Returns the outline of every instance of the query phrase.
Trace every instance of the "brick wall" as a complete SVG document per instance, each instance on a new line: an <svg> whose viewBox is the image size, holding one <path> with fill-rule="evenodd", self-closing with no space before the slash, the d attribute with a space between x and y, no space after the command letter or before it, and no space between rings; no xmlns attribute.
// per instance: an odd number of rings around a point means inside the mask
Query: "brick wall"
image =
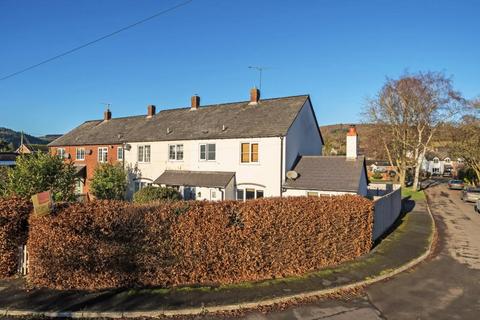
<svg viewBox="0 0 480 320"><path fill-rule="evenodd" d="M123 145L88 145L86 146L74 146L52 147L49 148L51 154L56 154L58 148L64 148L66 153L71 156L64 161L73 161L74 164L79 165L86 165L86 179L85 184L83 189L83 193L88 194L90 181L93 176L94 171L99 162L98 161L98 148L103 147L107 147L108 149L107 158L109 163L113 164L118 161L117 155L118 151L118 148ZM76 156L76 152L77 148L85 148L85 160L78 160ZM91 153L88 151L91 150Z"/></svg>

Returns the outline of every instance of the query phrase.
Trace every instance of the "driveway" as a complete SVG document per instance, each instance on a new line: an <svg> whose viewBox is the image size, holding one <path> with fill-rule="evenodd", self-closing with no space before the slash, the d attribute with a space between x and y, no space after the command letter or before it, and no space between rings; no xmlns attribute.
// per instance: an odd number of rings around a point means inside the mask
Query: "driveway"
<svg viewBox="0 0 480 320"><path fill-rule="evenodd" d="M480 215L474 212L472 204L466 204L461 201L459 191L449 191L444 183L430 187L427 191L430 201L432 212L436 221L438 230L438 242L433 257L411 270L386 281L372 285L365 290L365 294L346 301L330 300L325 300L310 304L275 312L265 314L256 312L245 315L244 319L327 319L331 320L352 319L412 319L416 320L425 319L480 319Z"/></svg>

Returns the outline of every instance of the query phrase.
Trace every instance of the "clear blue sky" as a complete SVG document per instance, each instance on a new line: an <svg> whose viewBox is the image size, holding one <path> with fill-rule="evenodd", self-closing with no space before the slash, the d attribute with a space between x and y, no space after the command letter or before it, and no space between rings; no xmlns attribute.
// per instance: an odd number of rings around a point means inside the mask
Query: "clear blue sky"
<svg viewBox="0 0 480 320"><path fill-rule="evenodd" d="M480 18L480 1L408 0L313 0L309 1L213 0L194 0L191 4L58 60L12 78L0 82L0 125L35 134L64 133L86 120L101 118L105 102L111 103L114 117L146 113L146 104L154 104L161 109L188 105L191 94L198 93L204 104L243 100L248 99L248 91L257 82L257 73L248 69L249 64L270 67L263 74L262 97L271 97L310 93L320 124L357 122L366 97L373 96L381 88L386 76L395 77L406 71L442 71L453 76L456 88L468 98L480 95ZM181 1L98 0L82 1L37 0L33 1L0 0L0 77L28 66L149 16Z"/></svg>

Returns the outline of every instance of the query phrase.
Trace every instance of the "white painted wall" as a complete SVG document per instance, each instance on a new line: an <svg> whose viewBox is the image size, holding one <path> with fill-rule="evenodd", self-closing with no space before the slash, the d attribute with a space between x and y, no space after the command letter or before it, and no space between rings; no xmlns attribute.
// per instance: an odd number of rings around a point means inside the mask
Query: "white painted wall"
<svg viewBox="0 0 480 320"><path fill-rule="evenodd" d="M125 152L125 159L126 167L131 169L128 195L131 196L133 192L133 180L138 179L154 181L166 170L218 171L236 172L236 185L254 185L260 189L264 189L264 197L280 196L280 165L281 141L279 137L271 138L235 139L189 140L183 141L130 143L131 149ZM242 142L259 143L259 163L241 163L240 150ZM216 161L211 161L200 160L200 147L201 143L216 143ZM169 144L183 144L184 152L184 161L169 161L168 156L168 148ZM139 145L151 145L151 158L149 163L137 163L137 151ZM234 190L227 190L229 195L234 194Z"/></svg>
<svg viewBox="0 0 480 320"><path fill-rule="evenodd" d="M285 138L285 171L291 170L298 155L321 155L323 146L311 104L308 99L307 101L300 111L292 125L289 129Z"/></svg>
<svg viewBox="0 0 480 320"><path fill-rule="evenodd" d="M350 159L356 159L358 155L358 136L356 135L347 135L346 140L346 157Z"/></svg>

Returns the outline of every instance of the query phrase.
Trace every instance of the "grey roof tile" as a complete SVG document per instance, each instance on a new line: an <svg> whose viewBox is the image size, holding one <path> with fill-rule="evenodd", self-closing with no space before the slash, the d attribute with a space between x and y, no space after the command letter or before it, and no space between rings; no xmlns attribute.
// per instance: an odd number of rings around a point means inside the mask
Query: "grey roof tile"
<svg viewBox="0 0 480 320"><path fill-rule="evenodd" d="M296 165L293 169L299 175L297 179L293 180L288 179L284 185L286 188L297 189L305 189L329 191L358 192L359 188L362 170L365 170L365 159L362 155L355 160L348 160L343 156L302 156Z"/></svg>
<svg viewBox="0 0 480 320"><path fill-rule="evenodd" d="M88 145L105 144L119 144L125 142L169 141L176 140L266 137L285 135L304 104L309 99L308 95L295 96L260 100L259 105L249 105L249 101L205 106L201 106L197 111L186 108L163 110L159 112L150 119L145 115L117 118L113 118L108 121L99 120L87 121L66 134L50 143L49 146Z"/></svg>

